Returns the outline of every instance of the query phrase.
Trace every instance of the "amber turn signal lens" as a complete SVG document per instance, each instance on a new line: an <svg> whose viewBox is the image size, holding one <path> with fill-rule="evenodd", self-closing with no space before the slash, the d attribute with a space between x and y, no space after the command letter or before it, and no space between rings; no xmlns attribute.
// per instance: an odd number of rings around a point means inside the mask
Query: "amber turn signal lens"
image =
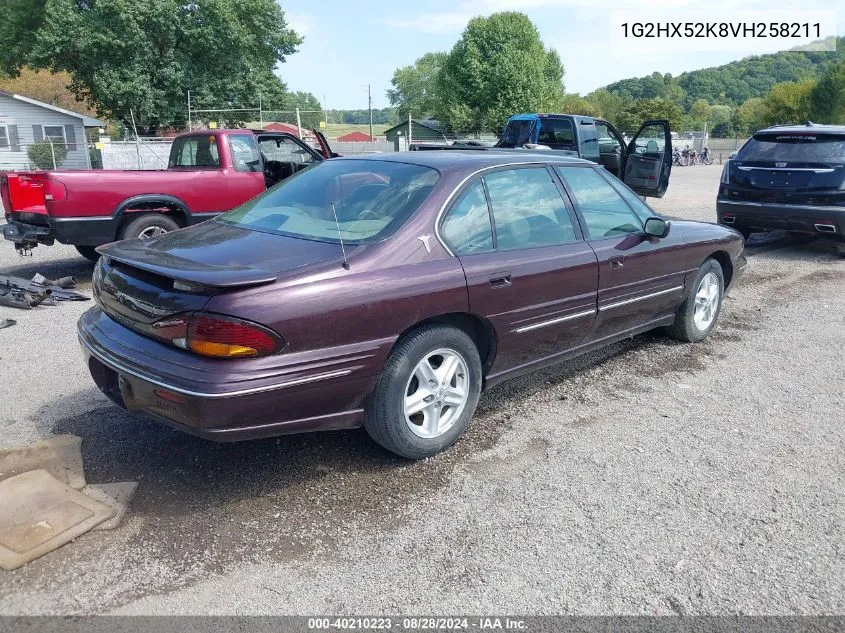
<svg viewBox="0 0 845 633"><path fill-rule="evenodd" d="M189 340L189 349L194 352L208 356L228 358L245 357L250 357L258 355L258 350L251 347L200 340Z"/></svg>

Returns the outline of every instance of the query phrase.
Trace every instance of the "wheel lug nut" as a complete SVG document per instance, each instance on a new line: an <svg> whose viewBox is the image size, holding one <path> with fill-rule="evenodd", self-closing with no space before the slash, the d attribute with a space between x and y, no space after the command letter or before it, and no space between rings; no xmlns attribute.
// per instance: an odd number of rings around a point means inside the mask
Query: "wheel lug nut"
<svg viewBox="0 0 845 633"><path fill-rule="evenodd" d="M430 396L426 396L424 399L425 402L430 402L435 399L433 395L428 395Z"/></svg>

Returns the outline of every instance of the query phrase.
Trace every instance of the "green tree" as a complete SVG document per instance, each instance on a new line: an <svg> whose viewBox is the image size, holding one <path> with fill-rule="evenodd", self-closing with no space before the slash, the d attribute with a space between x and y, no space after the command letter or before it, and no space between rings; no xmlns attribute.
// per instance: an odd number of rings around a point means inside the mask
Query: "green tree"
<svg viewBox="0 0 845 633"><path fill-rule="evenodd" d="M845 124L845 60L828 68L810 94L810 118L816 122L830 124Z"/></svg>
<svg viewBox="0 0 845 633"><path fill-rule="evenodd" d="M414 64L396 69L391 80L392 88L387 90L387 96L391 105L397 106L397 111L400 117L407 118L409 113L418 118L434 114L437 110L437 91L436 84L437 76L447 57L447 52L437 52L427 54L416 60Z"/></svg>
<svg viewBox="0 0 845 633"><path fill-rule="evenodd" d="M689 121L691 126L699 130L703 129L705 123L710 119L711 107L705 99L698 99L692 105L689 112Z"/></svg>
<svg viewBox="0 0 845 633"><path fill-rule="evenodd" d="M556 110L557 112L595 117L602 117L603 114L598 104L583 97L575 93L564 94L560 101L560 104Z"/></svg>
<svg viewBox="0 0 845 633"><path fill-rule="evenodd" d="M796 124L808 120L810 107L810 95L816 84L815 80L810 79L799 82L787 82L775 84L763 100L764 110L764 121L765 125L786 124Z"/></svg>
<svg viewBox="0 0 845 633"><path fill-rule="evenodd" d="M513 113L554 111L559 104L563 91L563 66L557 53L543 45L536 28L524 14L516 12L504 12L471 19L461 37L448 55L437 77L439 99L437 115L449 128L459 131L485 131L498 129Z"/></svg>
<svg viewBox="0 0 845 633"><path fill-rule="evenodd" d="M683 111L679 105L658 97L653 99L638 99L625 106L619 115L617 124L621 131L627 133L634 133L644 121L651 119L668 119L671 128L677 130L681 128L683 120Z"/></svg>
<svg viewBox="0 0 845 633"><path fill-rule="evenodd" d="M623 97L616 93L612 93L602 87L586 95L585 99L596 106L602 118L615 125L617 122L619 114L625 104Z"/></svg>
<svg viewBox="0 0 845 633"><path fill-rule="evenodd" d="M761 128L765 126L764 122L766 109L762 98L752 98L747 100L736 109L733 116L733 126L736 133L742 135L749 135Z"/></svg>
<svg viewBox="0 0 845 633"><path fill-rule="evenodd" d="M257 107L259 93L266 103L282 102L286 85L273 73L277 64L296 51L302 39L288 27L276 0L119 0L6 0L0 7L0 67L15 75L23 66L71 74L70 91L78 98L92 104L101 115L129 122L131 110L140 126L148 133L163 125L180 125L187 117L186 92L191 89L194 108Z"/></svg>

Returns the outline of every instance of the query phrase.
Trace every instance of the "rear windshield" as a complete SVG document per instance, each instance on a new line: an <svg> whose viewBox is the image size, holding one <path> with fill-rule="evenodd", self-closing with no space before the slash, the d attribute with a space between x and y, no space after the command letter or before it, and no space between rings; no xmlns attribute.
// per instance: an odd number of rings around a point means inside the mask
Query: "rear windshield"
<svg viewBox="0 0 845 633"><path fill-rule="evenodd" d="M217 139L214 135L199 135L178 137L174 141L171 149L168 168L218 168L220 163Z"/></svg>
<svg viewBox="0 0 845 633"><path fill-rule="evenodd" d="M531 130L536 121L532 120L510 120L507 125L497 146L505 148L511 148L520 147L525 144L530 142L530 136Z"/></svg>
<svg viewBox="0 0 845 633"><path fill-rule="evenodd" d="M793 163L845 163L845 135L817 134L771 133L757 135L752 138L741 148L736 157L740 161L779 161Z"/></svg>
<svg viewBox="0 0 845 633"><path fill-rule="evenodd" d="M345 243L358 244L378 241L390 235L415 212L428 196L439 179L439 172L428 167L389 161L344 159L326 161L305 169L271 189L234 210L218 217L219 221L258 231L320 241L339 242L339 233Z"/></svg>

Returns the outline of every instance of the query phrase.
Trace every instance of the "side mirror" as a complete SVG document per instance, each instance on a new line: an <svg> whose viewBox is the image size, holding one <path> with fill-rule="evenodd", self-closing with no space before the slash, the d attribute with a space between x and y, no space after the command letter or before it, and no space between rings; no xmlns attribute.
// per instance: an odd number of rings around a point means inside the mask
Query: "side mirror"
<svg viewBox="0 0 845 633"><path fill-rule="evenodd" d="M670 222L662 218L656 217L651 217L645 220L644 231L647 236L658 238L665 238L669 234L671 226Z"/></svg>

